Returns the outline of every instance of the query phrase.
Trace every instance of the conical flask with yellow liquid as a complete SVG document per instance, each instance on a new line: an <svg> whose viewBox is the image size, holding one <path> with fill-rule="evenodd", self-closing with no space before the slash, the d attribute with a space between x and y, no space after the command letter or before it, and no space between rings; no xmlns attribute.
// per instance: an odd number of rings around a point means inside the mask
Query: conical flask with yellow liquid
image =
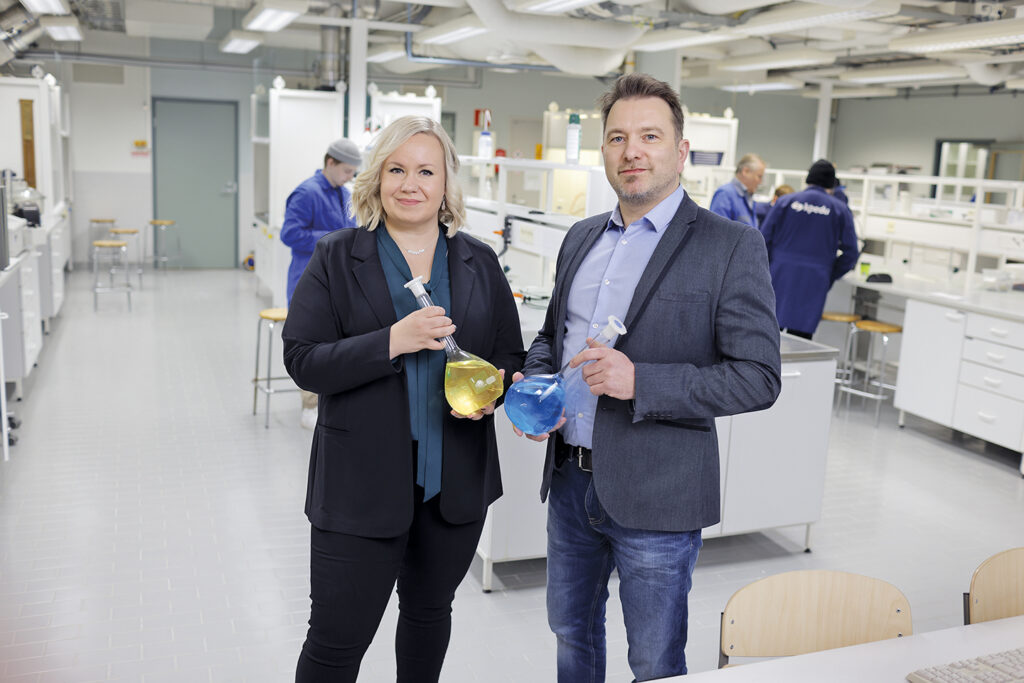
<svg viewBox="0 0 1024 683"><path fill-rule="evenodd" d="M498 399L503 394L503 383L501 375L495 367L480 357L460 349L451 336L447 336L441 339L447 356L444 387L447 401L454 410L463 415L472 414ZM423 286L421 276L417 276L403 285L412 292L421 308L431 307L435 305Z"/></svg>

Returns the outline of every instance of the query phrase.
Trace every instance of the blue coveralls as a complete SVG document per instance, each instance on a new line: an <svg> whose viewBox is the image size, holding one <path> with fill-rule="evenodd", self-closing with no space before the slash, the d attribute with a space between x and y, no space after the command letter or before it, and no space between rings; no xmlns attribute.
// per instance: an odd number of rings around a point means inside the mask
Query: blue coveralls
<svg viewBox="0 0 1024 683"><path fill-rule="evenodd" d="M351 196L349 190L343 187L334 188L319 169L314 175L301 183L289 196L286 202L285 219L280 233L281 241L292 249L292 259L288 270L287 287L287 299L289 304L296 285L311 257L316 243L323 236L338 229L357 227L355 219L351 212Z"/></svg>
<svg viewBox="0 0 1024 683"><path fill-rule="evenodd" d="M759 226L756 215L752 198L748 200L746 190L738 180L734 179L716 190L709 205L709 210L715 214L755 227Z"/></svg>
<svg viewBox="0 0 1024 683"><path fill-rule="evenodd" d="M823 312L827 294L833 282L842 277L857 261L859 250L852 214L844 202L817 186L811 186L802 191L780 197L760 227L766 243L773 286L776 296L776 309L778 321L781 328L813 334Z"/></svg>

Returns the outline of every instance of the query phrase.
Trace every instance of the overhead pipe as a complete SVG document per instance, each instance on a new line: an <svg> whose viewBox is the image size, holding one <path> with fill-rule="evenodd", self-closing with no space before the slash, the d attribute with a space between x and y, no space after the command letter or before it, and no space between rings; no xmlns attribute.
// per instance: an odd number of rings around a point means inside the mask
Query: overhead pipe
<svg viewBox="0 0 1024 683"><path fill-rule="evenodd" d="M36 19L29 14L19 5L9 7L0 13L0 31L8 35L0 39L0 65L6 64L28 49L43 34L43 30Z"/></svg>
<svg viewBox="0 0 1024 683"><path fill-rule="evenodd" d="M25 51L18 55L17 61L27 62L32 61L64 61L72 63L86 63L138 67L200 70L242 73L252 73L255 69L250 66L235 65L142 57L65 52L35 49ZM310 70L286 69L268 67L262 70L276 75L302 77L309 77L314 73Z"/></svg>
<svg viewBox="0 0 1024 683"><path fill-rule="evenodd" d="M620 22L598 22L558 16L529 15L510 11L498 0L467 0L467 3L487 29L515 43L540 43L557 46L588 47L599 45L609 49L627 49L646 32L646 27L633 26Z"/></svg>
<svg viewBox="0 0 1024 683"><path fill-rule="evenodd" d="M318 90L333 90L336 84L341 78L340 41L341 29L337 26L324 24L320 28L320 36L321 48L318 69ZM335 2L328 6L323 14L327 17L340 17L342 12L340 4Z"/></svg>
<svg viewBox="0 0 1024 683"><path fill-rule="evenodd" d="M510 69L555 72L559 70L555 66L532 64L493 64L489 62L453 58L437 57L431 57L423 55L416 55L412 49L412 33L405 33L405 58L411 62L418 63L452 66L463 66L493 69L497 68Z"/></svg>

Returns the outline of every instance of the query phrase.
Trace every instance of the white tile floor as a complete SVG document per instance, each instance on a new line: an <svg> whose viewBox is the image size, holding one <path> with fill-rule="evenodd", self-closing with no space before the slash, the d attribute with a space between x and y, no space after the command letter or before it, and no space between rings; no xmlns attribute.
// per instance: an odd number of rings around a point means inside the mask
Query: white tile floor
<svg viewBox="0 0 1024 683"><path fill-rule="evenodd" d="M277 683L290 680L308 614L307 524L302 512L310 433L298 428L299 400L294 394L275 397L270 431L250 412L255 313L267 303L254 295L253 274L238 271L169 272L149 279L129 315L120 296L106 295L94 314L86 273L70 277L68 299L16 410L24 422L10 463L0 463L0 679L6 683L118 681L240 681ZM758 577L796 568L836 568L885 578L902 588L910 600L917 633L961 623L961 597L974 567L988 555L1024 543L1024 482L1017 472L1018 456L913 418L899 431L890 409L875 430L869 413L855 407L851 415L834 421L822 522L815 527L813 554L801 553L802 529L709 540L700 558L691 595L690 664L693 672L715 668L719 612L732 592ZM450 681L554 681L554 644L545 622L542 560L497 566L498 590L482 594L478 561L458 591L452 640L443 678ZM364 663L362 681L393 681L392 636L396 616L393 604ZM621 616L613 594L609 612L609 680L629 681Z"/></svg>

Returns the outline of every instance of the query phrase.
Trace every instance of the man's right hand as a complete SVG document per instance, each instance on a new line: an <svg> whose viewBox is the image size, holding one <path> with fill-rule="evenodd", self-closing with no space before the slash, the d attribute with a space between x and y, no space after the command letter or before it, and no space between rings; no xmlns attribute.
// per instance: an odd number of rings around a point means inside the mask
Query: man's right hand
<svg viewBox="0 0 1024 683"><path fill-rule="evenodd" d="M416 352L423 349L442 350L445 345L438 339L454 334L456 327L446 315L443 307L431 306L413 312L392 325L390 329L389 348L389 358L393 359L403 354Z"/></svg>
<svg viewBox="0 0 1024 683"><path fill-rule="evenodd" d="M546 441L550 435L559 430L566 422L563 410L563 415L553 429L547 433L539 435L532 435L526 434L512 423L513 431L520 437L524 436L529 439L538 442ZM524 375L519 372L513 373L513 384L524 379Z"/></svg>

